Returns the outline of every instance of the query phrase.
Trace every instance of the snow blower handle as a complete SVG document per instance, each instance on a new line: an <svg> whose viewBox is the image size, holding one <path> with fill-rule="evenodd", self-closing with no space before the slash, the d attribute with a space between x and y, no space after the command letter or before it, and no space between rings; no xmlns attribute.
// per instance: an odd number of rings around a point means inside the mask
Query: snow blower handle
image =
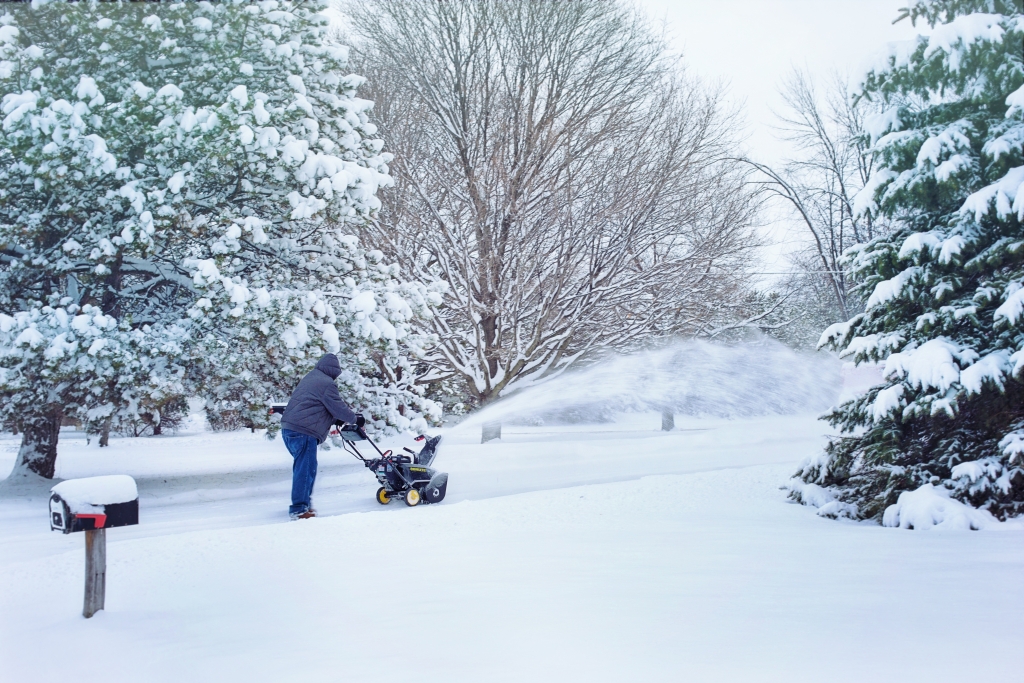
<svg viewBox="0 0 1024 683"><path fill-rule="evenodd" d="M382 452L379 448L366 434L362 427L358 427L358 432L369 442L382 458L386 457L385 453ZM390 454L390 451L387 452Z"/></svg>
<svg viewBox="0 0 1024 683"><path fill-rule="evenodd" d="M341 430L345 430L345 427L355 427L355 429L345 431L354 431L364 440L368 441L381 457L385 457L385 455L367 434L364 427L366 421L364 416L357 414L355 423L346 423L340 420L336 420L335 423Z"/></svg>
<svg viewBox="0 0 1024 683"><path fill-rule="evenodd" d="M369 438L364 428L366 421L365 417L361 414L357 414L355 422L356 432L364 439L370 442L379 453L381 451L376 446Z"/></svg>

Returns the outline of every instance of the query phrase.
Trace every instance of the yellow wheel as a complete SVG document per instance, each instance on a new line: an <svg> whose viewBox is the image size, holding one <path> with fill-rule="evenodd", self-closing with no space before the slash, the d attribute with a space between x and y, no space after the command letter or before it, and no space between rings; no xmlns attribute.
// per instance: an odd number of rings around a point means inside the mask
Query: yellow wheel
<svg viewBox="0 0 1024 683"><path fill-rule="evenodd" d="M411 489L405 493L404 498L406 505L411 507L420 504L421 498L419 491L415 489Z"/></svg>
<svg viewBox="0 0 1024 683"><path fill-rule="evenodd" d="M376 496L377 501L382 505L386 505L390 503L391 499L388 495L385 489L382 487L378 489Z"/></svg>

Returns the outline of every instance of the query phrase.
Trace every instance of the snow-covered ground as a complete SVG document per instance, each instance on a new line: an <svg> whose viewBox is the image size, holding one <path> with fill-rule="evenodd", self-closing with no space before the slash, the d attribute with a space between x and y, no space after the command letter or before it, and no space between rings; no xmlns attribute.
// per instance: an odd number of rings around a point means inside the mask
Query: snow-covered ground
<svg viewBox="0 0 1024 683"><path fill-rule="evenodd" d="M116 440L102 451L72 432L63 434L58 477L129 474L138 479L141 525L109 531L107 609L90 620L82 619L83 537L48 532L45 491L0 500L0 669L3 680L148 681L374 681L392 677L429 681L921 681L1012 680L1019 672L1016 653L1024 651L1024 533L1014 526L977 532L918 532L818 518L813 509L788 503L780 488L802 458L820 449L826 427L809 415L730 420L678 419L675 433L658 432L658 415L645 415L618 423L564 427L504 427L502 442L479 445L479 431L448 432L435 465L451 473L448 498L438 507L377 506L373 477L342 450L323 453L314 501L323 518L287 522L290 460L281 443L243 432ZM17 441L0 439L0 470L9 471Z"/></svg>

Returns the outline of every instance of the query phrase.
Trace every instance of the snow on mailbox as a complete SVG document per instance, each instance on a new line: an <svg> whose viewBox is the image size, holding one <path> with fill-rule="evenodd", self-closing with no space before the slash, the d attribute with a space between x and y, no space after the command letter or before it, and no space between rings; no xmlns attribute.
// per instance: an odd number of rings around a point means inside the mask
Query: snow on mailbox
<svg viewBox="0 0 1024 683"><path fill-rule="evenodd" d="M138 524L139 516L138 495L135 479L125 474L67 480L56 485L51 490L49 508L51 529L69 533L85 530L85 593L83 615L88 619L104 607L105 599L106 551L106 528Z"/></svg>
<svg viewBox="0 0 1024 683"><path fill-rule="evenodd" d="M132 525L138 524L139 512L137 487L133 478L124 474L67 480L51 488L50 509L50 529L68 533Z"/></svg>

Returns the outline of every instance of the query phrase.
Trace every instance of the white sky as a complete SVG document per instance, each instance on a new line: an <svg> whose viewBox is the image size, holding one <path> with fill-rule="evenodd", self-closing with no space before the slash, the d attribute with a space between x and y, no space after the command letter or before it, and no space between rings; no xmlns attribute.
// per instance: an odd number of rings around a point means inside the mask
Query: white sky
<svg viewBox="0 0 1024 683"><path fill-rule="evenodd" d="M663 21L673 47L681 53L689 69L704 78L721 79L727 84L731 100L741 105L747 123L748 151L753 158L772 164L780 162L787 154L786 143L776 139L772 130L773 112L783 110L777 88L794 67L806 69L813 75L826 78L832 70L855 74L889 42L910 39L928 26L913 27L908 20L891 24L908 0L636 0L657 23ZM793 230L799 227L787 219L775 220L768 233L777 245L767 251L767 271L787 268L781 256L793 242Z"/></svg>

